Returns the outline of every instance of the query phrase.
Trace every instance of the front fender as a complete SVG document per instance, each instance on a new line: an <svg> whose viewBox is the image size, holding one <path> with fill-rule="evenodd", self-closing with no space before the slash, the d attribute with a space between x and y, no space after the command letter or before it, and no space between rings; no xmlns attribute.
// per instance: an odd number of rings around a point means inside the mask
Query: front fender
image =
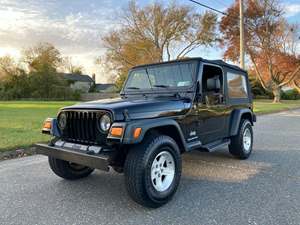
<svg viewBox="0 0 300 225"><path fill-rule="evenodd" d="M181 129L179 125L174 119L168 118L159 118L157 119L151 119L132 121L127 123L126 126L122 141L123 144L135 144L139 143L143 140L145 135L150 129L163 127L166 126L172 126L172 130L174 127L178 133L183 144L185 149L187 149L187 148L184 136ZM140 136L136 139L133 138L133 133L136 128L141 128L142 130Z"/></svg>

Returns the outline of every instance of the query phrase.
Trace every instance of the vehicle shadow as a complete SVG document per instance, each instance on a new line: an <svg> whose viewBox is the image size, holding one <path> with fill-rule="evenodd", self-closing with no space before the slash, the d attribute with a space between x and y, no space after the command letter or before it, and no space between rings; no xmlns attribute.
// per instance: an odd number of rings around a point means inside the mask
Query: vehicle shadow
<svg viewBox="0 0 300 225"><path fill-rule="evenodd" d="M173 205L186 205L185 199L187 198L193 201L202 201L203 196L199 195L201 190L208 188L205 195L212 195L222 192L222 187L224 191L224 185L230 185L241 183L253 177L267 166L262 163L255 163L254 166L251 162L241 161L232 158L225 150L220 152L212 153L193 152L183 155L182 163L183 167L181 185L180 183L179 189L174 199L168 206ZM132 201L128 195L125 187L123 174L119 174L112 171L108 173L100 171L96 171L89 177L75 182L63 180L58 181L59 188L61 188L63 192L70 191L69 195L79 195L82 202L82 204L89 204L91 208L96 207L101 209L101 205L107 209L109 208L113 209L116 205L121 208L140 211L148 211L150 210L140 206ZM197 195L197 197L192 197L193 195Z"/></svg>

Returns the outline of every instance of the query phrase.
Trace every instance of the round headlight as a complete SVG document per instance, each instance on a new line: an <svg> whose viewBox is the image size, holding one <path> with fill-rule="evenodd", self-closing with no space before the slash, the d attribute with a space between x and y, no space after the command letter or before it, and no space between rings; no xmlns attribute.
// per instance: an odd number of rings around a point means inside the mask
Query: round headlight
<svg viewBox="0 0 300 225"><path fill-rule="evenodd" d="M66 127L67 121L67 117L65 113L63 112L59 114L58 119L58 125L61 130L64 130Z"/></svg>
<svg viewBox="0 0 300 225"><path fill-rule="evenodd" d="M109 116L106 114L104 115L100 118L100 127L101 131L106 132L108 132L110 128L111 124L111 120L110 116Z"/></svg>

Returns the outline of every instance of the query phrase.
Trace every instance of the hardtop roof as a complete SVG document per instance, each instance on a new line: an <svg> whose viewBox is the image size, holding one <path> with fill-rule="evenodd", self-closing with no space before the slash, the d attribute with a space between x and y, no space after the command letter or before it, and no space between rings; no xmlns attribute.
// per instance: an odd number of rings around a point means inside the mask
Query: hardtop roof
<svg viewBox="0 0 300 225"><path fill-rule="evenodd" d="M240 71L246 73L247 73L246 70L244 70L241 68L235 65L227 63L222 60L212 60L204 59L200 57L190 57L192 58L187 58L175 60L161 62L157 63L147 64L139 65L132 68L133 69L139 68L147 66L160 65L164 64L180 62L195 61L201 61L205 63L209 63L217 65L224 67L227 67L234 70Z"/></svg>

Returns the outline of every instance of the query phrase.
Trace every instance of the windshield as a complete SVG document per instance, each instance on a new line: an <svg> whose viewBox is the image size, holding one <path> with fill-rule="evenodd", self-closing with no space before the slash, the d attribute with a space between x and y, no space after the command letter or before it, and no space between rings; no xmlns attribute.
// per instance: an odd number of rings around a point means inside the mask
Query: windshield
<svg viewBox="0 0 300 225"><path fill-rule="evenodd" d="M161 65L145 67L136 69L131 71L129 75L124 90L141 90L163 88L186 87L192 86L193 80L193 75L195 71L196 66L196 62L188 62L184 63L178 63Z"/></svg>

